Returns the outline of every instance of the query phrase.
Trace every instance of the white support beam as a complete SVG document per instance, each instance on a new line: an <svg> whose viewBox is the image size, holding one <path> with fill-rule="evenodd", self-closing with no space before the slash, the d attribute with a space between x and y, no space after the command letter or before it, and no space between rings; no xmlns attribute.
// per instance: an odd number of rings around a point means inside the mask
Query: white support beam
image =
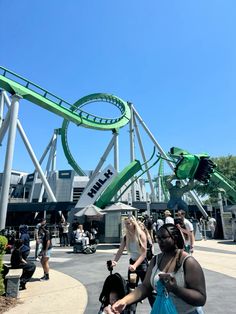
<svg viewBox="0 0 236 314"><path fill-rule="evenodd" d="M93 172L92 176L91 176L87 185L89 185L93 180L100 170L102 166L106 160L107 157L114 145L115 141L116 134L113 134L113 136L106 149L100 160L95 169Z"/></svg>
<svg viewBox="0 0 236 314"><path fill-rule="evenodd" d="M3 116L4 110L3 112L4 108L4 96L3 91L0 91L0 130L3 122Z"/></svg>
<svg viewBox="0 0 236 314"><path fill-rule="evenodd" d="M17 127L24 143L28 152L37 171L43 183L48 194L49 200L50 201L55 202L57 201L46 178L44 175L43 170L42 170L40 165L33 150L21 124L19 120L17 120ZM3 92L5 95L6 102L8 106L10 106L10 102L8 97L7 96L6 92Z"/></svg>
<svg viewBox="0 0 236 314"><path fill-rule="evenodd" d="M148 168L147 161L144 150L143 146L142 141L139 130L136 120L135 115L133 116L134 126L135 130L139 146L142 157L143 158L144 166L147 171L147 175L151 191L151 199L152 201L156 201L156 197L154 187L152 180L151 175L149 170L147 170Z"/></svg>
<svg viewBox="0 0 236 314"><path fill-rule="evenodd" d="M16 95L12 96L12 101L10 110L11 114L10 115L10 119L8 137L6 153L5 158L5 162L3 175L1 195L0 198L0 230L4 229L6 224L6 220L8 203L10 183L12 166L13 162L14 151L16 134L17 124L17 120L19 108L19 101L20 97Z"/></svg>
<svg viewBox="0 0 236 314"><path fill-rule="evenodd" d="M129 104L131 113L131 115L129 123L130 141L130 160L131 162L135 160L134 143L134 119L133 121L134 110L133 106L130 102ZM131 185L131 190L132 202L136 200L136 197L134 188L134 184Z"/></svg>

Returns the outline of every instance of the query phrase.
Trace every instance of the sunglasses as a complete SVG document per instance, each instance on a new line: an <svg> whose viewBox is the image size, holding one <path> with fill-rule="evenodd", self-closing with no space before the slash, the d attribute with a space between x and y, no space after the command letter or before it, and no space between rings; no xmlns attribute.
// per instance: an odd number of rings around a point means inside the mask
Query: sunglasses
<svg viewBox="0 0 236 314"><path fill-rule="evenodd" d="M160 241L162 241L163 239L163 241L169 238L171 238L171 236L157 236L157 240Z"/></svg>

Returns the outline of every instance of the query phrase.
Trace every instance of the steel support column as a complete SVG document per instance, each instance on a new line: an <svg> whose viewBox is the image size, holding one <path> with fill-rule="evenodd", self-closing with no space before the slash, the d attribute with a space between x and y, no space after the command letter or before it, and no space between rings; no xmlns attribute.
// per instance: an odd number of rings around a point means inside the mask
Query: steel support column
<svg viewBox="0 0 236 314"><path fill-rule="evenodd" d="M14 153L15 141L16 136L17 122L19 107L19 101L20 97L18 95L14 95L12 98L12 102L10 110L11 114L10 115L10 121L9 126L7 146L5 160L4 170L3 174L2 187L0 199L0 230L4 229L6 224L7 211L9 194L10 183L12 166Z"/></svg>

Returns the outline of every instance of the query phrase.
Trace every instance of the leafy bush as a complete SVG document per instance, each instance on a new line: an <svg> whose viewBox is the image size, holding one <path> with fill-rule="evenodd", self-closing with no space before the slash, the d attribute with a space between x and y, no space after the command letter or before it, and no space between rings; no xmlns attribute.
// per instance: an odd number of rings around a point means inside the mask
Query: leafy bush
<svg viewBox="0 0 236 314"><path fill-rule="evenodd" d="M5 252L5 249L7 245L8 241L6 237L0 235L0 295L1 295L5 292L4 281L2 277L3 265L3 256Z"/></svg>

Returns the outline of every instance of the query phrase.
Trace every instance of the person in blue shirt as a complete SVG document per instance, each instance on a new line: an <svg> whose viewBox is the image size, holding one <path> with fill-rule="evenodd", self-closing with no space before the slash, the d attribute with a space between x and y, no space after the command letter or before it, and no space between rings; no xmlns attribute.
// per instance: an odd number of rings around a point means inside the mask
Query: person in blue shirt
<svg viewBox="0 0 236 314"><path fill-rule="evenodd" d="M28 231L28 226L26 225L21 225L19 228L19 234L20 232L19 238L23 241L23 245L21 249L23 259L26 260L27 260L28 257L30 252L30 237Z"/></svg>
<svg viewBox="0 0 236 314"><path fill-rule="evenodd" d="M16 269L20 268L23 269L22 275L20 278L20 288L21 290L25 290L26 288L26 284L32 277L35 271L36 267L36 265L32 262L27 261L22 257L22 253L21 250L23 245L23 241L21 239L17 239L15 242L13 252L12 250L11 259L11 265L14 270L14 268Z"/></svg>

